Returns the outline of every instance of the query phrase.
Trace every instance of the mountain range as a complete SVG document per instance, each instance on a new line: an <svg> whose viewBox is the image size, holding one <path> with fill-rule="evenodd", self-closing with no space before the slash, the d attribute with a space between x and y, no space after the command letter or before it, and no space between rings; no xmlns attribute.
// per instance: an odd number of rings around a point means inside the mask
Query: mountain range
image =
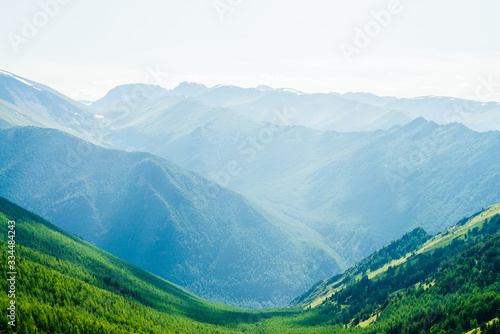
<svg viewBox="0 0 500 334"><path fill-rule="evenodd" d="M131 109L105 116L113 126L113 131L104 136L104 141L121 149L146 151L162 157L208 178L253 200L277 216L318 231L322 237L320 242L351 264L379 247L419 225L435 233L453 221L500 200L498 189L500 175L498 155L500 137L498 131L476 132L458 123L443 125L419 117L403 125L394 125L389 129L364 132L351 132L321 131L294 124L293 119L300 113L291 109L274 109L274 122L264 122L239 112L227 101L242 100L244 96L254 99L254 95L269 94L270 90L242 89L235 87L216 87L212 89L190 85L195 93L176 96L171 95L148 102L143 102ZM272 94L293 95L295 99L301 99L305 95L279 90ZM392 98L383 102L396 103ZM351 100L360 95L350 94ZM219 99L208 99L211 94Z"/></svg>
<svg viewBox="0 0 500 334"><path fill-rule="evenodd" d="M286 304L312 283L340 272L384 245L419 227L435 233L487 206L500 202L499 132L498 119L498 104L434 97L400 99L363 93L336 94L307 94L289 89L274 89L269 87L245 88L184 83L172 90L150 85L126 85L117 87L90 106L79 103L39 83L2 71L0 75L0 123L1 133L0 194L115 255L178 284L203 297L247 307L280 306ZM467 122L471 114L476 123Z"/></svg>

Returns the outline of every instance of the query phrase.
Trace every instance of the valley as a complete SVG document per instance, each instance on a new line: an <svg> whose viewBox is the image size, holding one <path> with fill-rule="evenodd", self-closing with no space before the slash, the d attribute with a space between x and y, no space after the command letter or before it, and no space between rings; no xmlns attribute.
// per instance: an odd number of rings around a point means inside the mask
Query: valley
<svg viewBox="0 0 500 334"><path fill-rule="evenodd" d="M111 253L178 284L203 297L240 306L256 308L285 305L309 286L349 267L374 251L417 227L436 233L461 218L500 201L499 131L475 132L460 124L438 124L416 116L385 127L372 122L373 130L353 132L321 131L304 121L314 116L300 106L319 106L320 101L327 110L351 110L356 102L363 111L368 104L381 118L386 104L395 104L400 100L365 94L304 95L298 91L268 88L245 89L229 86L208 87L195 84L183 84L171 91L152 85L126 85L118 87L90 106L80 104L41 84L3 72L0 117L4 124L1 139L3 145L0 194ZM415 105L443 105L443 99L415 99ZM248 274L256 289L248 289L239 281ZM406 100L396 107L407 110L421 110ZM237 106L256 104L244 112ZM484 108L496 108L491 103Z"/></svg>
<svg viewBox="0 0 500 334"><path fill-rule="evenodd" d="M186 1L93 1L41 0L0 2L0 220L0 307L2 311L1 334L500 334L500 98L499 1L319 1L279 0L266 2L234 0Z"/></svg>
<svg viewBox="0 0 500 334"><path fill-rule="evenodd" d="M18 333L196 333L404 333L448 333L475 330L479 333L495 333L499 330L500 288L500 205L496 205L463 220L449 229L431 237L423 229L417 229L371 255L340 275L319 283L294 301L294 307L275 309L246 310L204 300L193 295L181 288L119 259L60 229L39 217L0 197L0 220L5 227L8 221L16 221L16 268L19 274L16 293ZM2 233L0 239L1 261L7 261L7 233ZM13 328L2 322L0 328L4 333L14 333ZM6 294L1 294L0 303L6 309L9 302ZM3 271L2 290L6 292L8 283ZM393 260L407 253L406 259L395 264Z"/></svg>

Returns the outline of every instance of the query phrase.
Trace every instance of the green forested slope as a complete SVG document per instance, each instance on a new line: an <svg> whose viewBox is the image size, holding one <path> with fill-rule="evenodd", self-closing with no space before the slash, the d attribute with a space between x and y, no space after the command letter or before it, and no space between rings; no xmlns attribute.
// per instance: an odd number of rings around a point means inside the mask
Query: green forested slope
<svg viewBox="0 0 500 334"><path fill-rule="evenodd" d="M344 287L346 282L361 278L363 274L370 274L372 275L378 271L382 271L390 264L406 257L406 255L415 251L432 237L422 228L418 228L413 231L406 234L400 239L375 252L352 267L342 274L337 275L323 282L317 284L309 291L292 301L292 305L310 305L314 306L323 301L325 297L330 295L335 291Z"/></svg>
<svg viewBox="0 0 500 334"><path fill-rule="evenodd" d="M317 311L316 316L309 319L310 323L323 324L341 324L353 328L361 326L374 333L442 333L463 333L463 331L472 330L481 325L486 329L486 324L499 316L500 300L500 205L495 205L430 238L422 230L416 230L372 255L344 273L324 282L318 284L307 293L296 299L295 303ZM388 252L395 255L399 250L406 250L400 253L400 257L387 256ZM492 333L499 329L491 329Z"/></svg>
<svg viewBox="0 0 500 334"><path fill-rule="evenodd" d="M15 219L17 271L16 297L17 307L17 333L439 333L462 333L472 330L483 333L498 333L500 329L498 322L500 303L500 205L490 208L431 238L422 230L418 229L374 254L348 271L350 280L333 294L313 308L303 303L301 308L250 311L205 301L161 279L123 261L54 226L0 197L0 223L2 227L0 246L2 264L7 264L7 222ZM7 270L2 270L0 308L7 309ZM15 333L3 320L0 324L0 332ZM397 254L404 255L404 261L394 262ZM394 264L386 268L381 258ZM358 270L364 271L362 277L353 274Z"/></svg>
<svg viewBox="0 0 500 334"><path fill-rule="evenodd" d="M37 216L26 211L0 197L0 222L2 227L1 242L1 264L7 264L7 222L12 220L16 221L17 294L18 333L37 333L36 327L40 333L188 333L192 332L223 333L233 330L244 321L255 321L260 318L252 316L261 312L240 310L232 307L203 300L168 282L123 261L61 230ZM1 291L8 291L6 270L1 271ZM7 294L3 292L0 296L2 310L7 310ZM0 329L5 330L7 323L2 319Z"/></svg>

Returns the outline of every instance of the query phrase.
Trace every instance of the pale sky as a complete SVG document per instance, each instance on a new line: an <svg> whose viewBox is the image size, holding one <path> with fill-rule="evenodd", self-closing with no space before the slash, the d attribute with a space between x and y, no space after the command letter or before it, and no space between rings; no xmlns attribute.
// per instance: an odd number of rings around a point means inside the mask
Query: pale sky
<svg viewBox="0 0 500 334"><path fill-rule="evenodd" d="M479 86L488 80L494 83L481 98L500 101L500 0L399 0L366 0L176 0L27 0L5 1L0 2L0 68L50 86L75 99L96 100L116 85L135 82L154 83L170 89L183 81L195 81L211 86L218 84L233 84L244 87L254 87L261 84L277 87L289 87L308 92L333 92L364 91L382 95L405 97L428 95L442 95L474 99ZM341 50L341 45L351 45L358 49L349 63ZM365 35L368 28L369 45L353 44L360 30ZM391 13L381 25L371 13L381 11ZM35 31L28 27L33 24L38 25Z"/></svg>

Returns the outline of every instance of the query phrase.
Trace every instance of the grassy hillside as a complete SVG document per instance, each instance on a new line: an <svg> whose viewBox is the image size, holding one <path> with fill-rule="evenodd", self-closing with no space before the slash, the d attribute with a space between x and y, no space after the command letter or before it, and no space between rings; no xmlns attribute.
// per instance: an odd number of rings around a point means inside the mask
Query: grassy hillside
<svg viewBox="0 0 500 334"><path fill-rule="evenodd" d="M438 250L438 251L465 241L471 233L477 232L487 223L487 227L491 227L492 231L497 228L496 223L500 215L500 204L494 205L468 218L464 218L457 224L434 236L430 235L422 229L418 228L402 237L402 238L375 252L352 267L343 273L323 282L319 283L309 291L292 302L293 305L302 305L306 307L315 307L344 289L350 283L360 281L362 278L372 280L377 280L389 270L408 265L408 262L412 262L422 254L426 254ZM491 231L488 228L484 231Z"/></svg>
<svg viewBox="0 0 500 334"><path fill-rule="evenodd" d="M302 306L307 309L315 309L320 313L313 322L325 324L341 324L351 328L366 327L368 332L379 333L446 333L461 333L481 327L483 332L494 333L499 330L498 323L491 322L492 329L488 332L486 324L500 316L500 205L494 205L479 213L462 220L456 225L430 238L424 231L418 229L399 240L373 254L343 274L316 285L307 293L296 299L294 303Z"/></svg>
<svg viewBox="0 0 500 334"><path fill-rule="evenodd" d="M345 282L354 281L352 280L360 279L364 274L371 278L384 271L391 265L400 264L411 254L432 237L420 227L413 231L405 235L400 239L377 251L355 265L342 274L335 276L324 282L319 283L306 293L292 301L291 305L297 305L316 306L336 292L341 290L345 286Z"/></svg>
<svg viewBox="0 0 500 334"><path fill-rule="evenodd" d="M8 248L7 239L8 221L15 220L16 260L17 281L16 286L17 333L288 333L462 333L472 330L482 333L499 333L500 325L496 320L500 315L500 214L500 205L489 209L426 241L429 236L420 230L413 231L401 241L388 246L359 264L358 270L364 267L382 268L377 257L388 259L408 251L413 254L400 264L380 273L371 279L366 275L359 279L355 277L340 290L312 309L308 306L283 309L248 311L203 300L162 279L125 262L52 225L41 218L0 197L0 222L2 229L0 240L1 262L7 264ZM9 302L7 276L4 269L0 282L0 306L5 310ZM0 332L15 333L3 320L0 324ZM447 242L451 235L455 241Z"/></svg>

